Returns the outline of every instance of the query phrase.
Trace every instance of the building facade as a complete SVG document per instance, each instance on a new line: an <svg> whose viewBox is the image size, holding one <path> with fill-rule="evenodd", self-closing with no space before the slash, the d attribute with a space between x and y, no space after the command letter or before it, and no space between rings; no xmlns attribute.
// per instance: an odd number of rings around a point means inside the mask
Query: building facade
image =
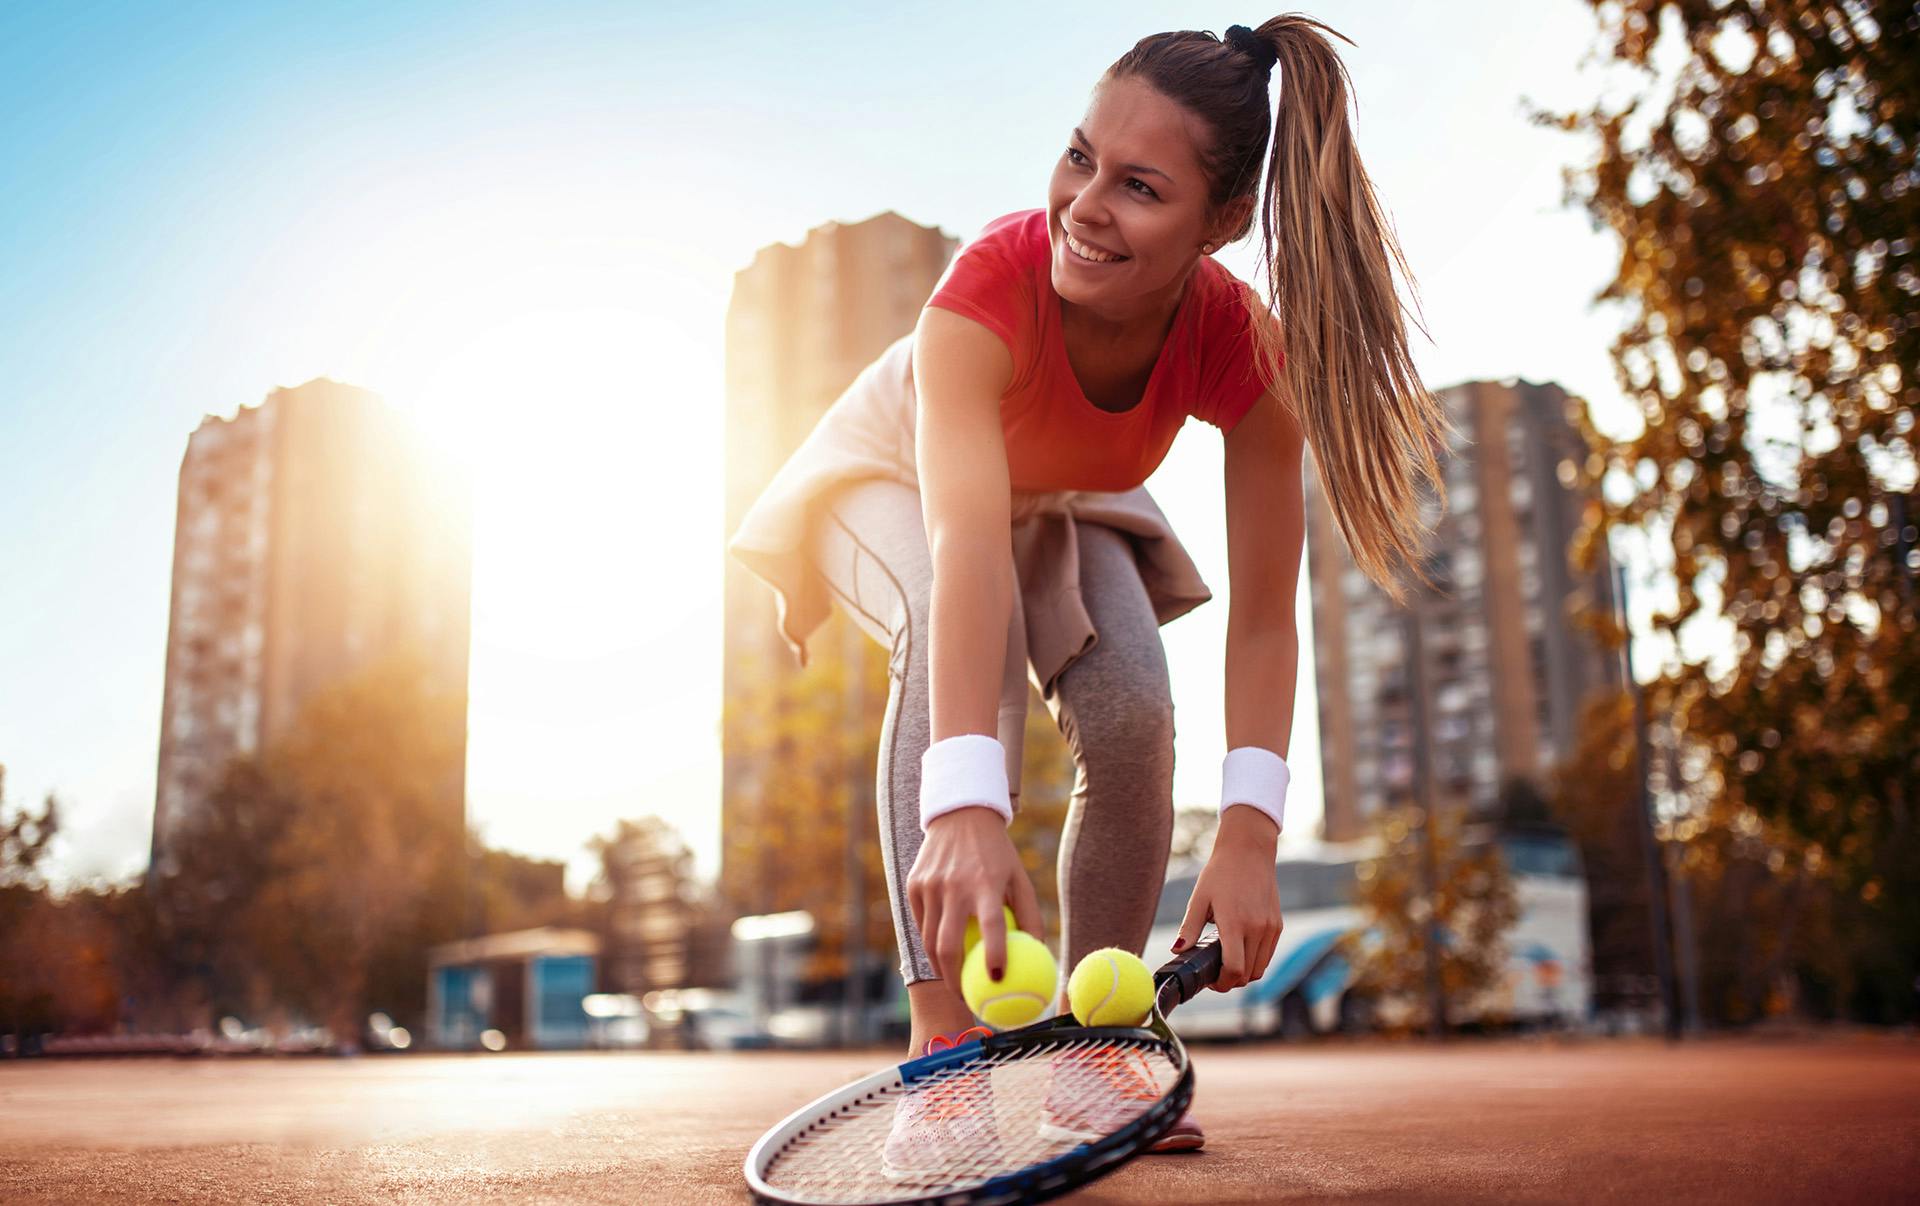
<svg viewBox="0 0 1920 1206"><path fill-rule="evenodd" d="M291 730L307 697L384 655L410 648L425 657L436 687L466 693L468 671L471 563L470 507L460 478L383 400L365 390L318 378L296 388L282 388L228 419L209 415L189 439L179 478L171 601L151 861L164 870L169 845L218 783L230 759L263 751ZM464 782L447 785L450 819L464 827Z"/></svg>
<svg viewBox="0 0 1920 1206"><path fill-rule="evenodd" d="M1469 382L1439 392L1460 434L1442 460L1449 502L1430 543L1430 573L1444 588L1415 595L1409 604L1419 615L1432 790L1440 808L1463 807L1476 817L1497 817L1506 792L1517 782L1544 793L1549 771L1574 748L1581 703L1595 691L1624 685L1620 665L1570 622L1573 609L1584 603L1604 611L1613 607L1612 562L1603 556L1589 574L1576 575L1566 553L1587 499L1573 492L1570 459L1587 455L1566 409L1575 403L1557 385L1522 382ZM1306 497L1326 808L1323 836L1338 841L1360 836L1376 813L1415 800L1408 616L1357 569L1338 531L1317 475L1310 474Z"/></svg>

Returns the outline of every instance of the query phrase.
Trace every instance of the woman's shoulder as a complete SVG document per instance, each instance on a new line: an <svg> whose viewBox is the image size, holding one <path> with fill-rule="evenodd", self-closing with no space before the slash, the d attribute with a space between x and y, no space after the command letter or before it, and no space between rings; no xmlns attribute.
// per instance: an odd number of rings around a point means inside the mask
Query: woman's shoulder
<svg viewBox="0 0 1920 1206"><path fill-rule="evenodd" d="M1046 270L1048 261L1045 210L1035 209L1008 213L988 222L974 238L966 242L947 265L927 304L960 313L986 325L1006 342L1018 363L1031 337L1030 329L1037 311L1036 270Z"/></svg>
<svg viewBox="0 0 1920 1206"><path fill-rule="evenodd" d="M1195 329L1194 357L1198 377L1193 394L1192 415L1229 431L1265 390L1260 378L1254 322L1272 324L1275 320L1254 289L1213 258L1203 256L1201 268L1202 303Z"/></svg>
<svg viewBox="0 0 1920 1206"><path fill-rule="evenodd" d="M1028 209L1004 214L988 222L970 239L966 240L956 252L944 276L952 277L957 269L997 269L1001 276L1030 276L1035 270L1048 266L1050 250L1044 209Z"/></svg>

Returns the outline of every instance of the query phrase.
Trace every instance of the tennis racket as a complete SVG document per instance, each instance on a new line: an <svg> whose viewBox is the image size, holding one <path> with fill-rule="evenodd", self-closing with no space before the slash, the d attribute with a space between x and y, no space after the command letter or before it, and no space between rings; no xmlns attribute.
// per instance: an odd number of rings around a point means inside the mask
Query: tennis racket
<svg viewBox="0 0 1920 1206"><path fill-rule="evenodd" d="M1173 1126L1191 1101L1195 1078L1185 1048L1166 1022L1167 1014L1216 980L1223 961L1212 931L1192 948L1155 971L1153 1009L1142 1027L1082 1027L1070 1013L923 1056L842 1087L801 1108L766 1133L747 1155L743 1172L757 1202L789 1205L932 1203L953 1206L1043 1201L1108 1174L1145 1149Z"/></svg>

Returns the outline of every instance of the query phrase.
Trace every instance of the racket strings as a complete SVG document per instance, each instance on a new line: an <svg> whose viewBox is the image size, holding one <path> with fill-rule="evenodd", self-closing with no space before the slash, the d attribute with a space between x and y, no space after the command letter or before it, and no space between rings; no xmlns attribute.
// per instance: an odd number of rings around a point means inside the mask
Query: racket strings
<svg viewBox="0 0 1920 1206"><path fill-rule="evenodd" d="M771 1158L763 1174L768 1186L796 1199L823 1203L909 1201L944 1191L959 1190L1054 1159L1087 1141L1114 1132L1140 1116L1174 1088L1181 1069L1165 1047L1104 1039L1041 1042L990 1054L941 1070L910 1085L893 1085L841 1106L803 1130Z"/></svg>

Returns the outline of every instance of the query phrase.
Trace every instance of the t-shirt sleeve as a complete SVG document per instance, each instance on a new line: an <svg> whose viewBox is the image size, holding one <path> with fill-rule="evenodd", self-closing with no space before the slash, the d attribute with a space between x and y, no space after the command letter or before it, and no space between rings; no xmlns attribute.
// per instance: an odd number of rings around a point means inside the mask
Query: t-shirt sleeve
<svg viewBox="0 0 1920 1206"><path fill-rule="evenodd" d="M1196 418L1219 427L1224 434L1231 431L1266 391L1258 371L1251 316L1244 301L1238 296L1226 298L1211 314L1199 387L1191 414Z"/></svg>
<svg viewBox="0 0 1920 1206"><path fill-rule="evenodd" d="M1007 228L989 229L959 250L926 304L956 312L981 323L997 334L1007 346L1017 366L1020 362L1020 345L1024 317L1032 311L1031 283L1018 265L1006 240Z"/></svg>

